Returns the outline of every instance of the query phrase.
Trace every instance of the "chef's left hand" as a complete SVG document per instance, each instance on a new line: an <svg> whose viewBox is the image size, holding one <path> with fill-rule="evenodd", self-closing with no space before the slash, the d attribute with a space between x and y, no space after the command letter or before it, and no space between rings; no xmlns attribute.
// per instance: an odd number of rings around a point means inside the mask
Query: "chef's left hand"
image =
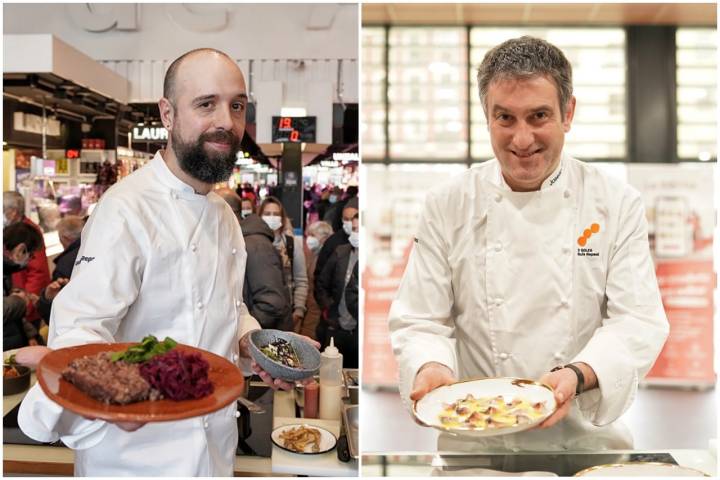
<svg viewBox="0 0 720 480"><path fill-rule="evenodd" d="M551 427L563 419L570 412L577 387L577 376L570 368L564 368L559 370L545 374L539 381L553 388L557 405L557 409L553 414L540 424L537 428L547 428Z"/></svg>
<svg viewBox="0 0 720 480"><path fill-rule="evenodd" d="M277 378L273 378L270 374L265 371L253 360L251 364L252 370L269 386L275 390L279 389L288 391L294 388L296 382L290 382ZM246 333L240 341L240 351L242 356L250 357L248 345L250 332ZM316 348L320 349L320 343L309 337L292 333L311 343ZM314 379L311 377L301 381L301 383L308 383Z"/></svg>

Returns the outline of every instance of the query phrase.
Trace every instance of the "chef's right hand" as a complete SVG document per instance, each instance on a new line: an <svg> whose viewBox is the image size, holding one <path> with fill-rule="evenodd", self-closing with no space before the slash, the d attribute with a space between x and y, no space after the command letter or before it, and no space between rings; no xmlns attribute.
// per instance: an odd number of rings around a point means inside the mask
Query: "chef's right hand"
<svg viewBox="0 0 720 480"><path fill-rule="evenodd" d="M453 383L457 381L451 369L445 365L435 362L430 362L423 365L419 370L415 378L412 390L410 394L410 399L417 402L429 392L439 387Z"/></svg>
<svg viewBox="0 0 720 480"><path fill-rule="evenodd" d="M53 350L44 346L31 346L18 349L15 355L15 359L18 364L30 367L35 369L45 355L46 355ZM109 422L126 431L131 432L140 428L146 423L130 422ZM96 418L85 416L84 418L91 420L96 420Z"/></svg>

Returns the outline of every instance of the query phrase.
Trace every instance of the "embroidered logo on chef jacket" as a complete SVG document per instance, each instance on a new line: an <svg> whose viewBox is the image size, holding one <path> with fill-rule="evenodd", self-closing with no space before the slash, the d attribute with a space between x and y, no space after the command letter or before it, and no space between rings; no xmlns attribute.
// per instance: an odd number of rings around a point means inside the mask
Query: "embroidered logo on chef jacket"
<svg viewBox="0 0 720 480"><path fill-rule="evenodd" d="M595 252L592 248L586 247L586 246L592 235L600 231L600 226L598 223L594 223L590 225L590 227L585 229L582 234L577 240L578 245L582 248L578 248L578 256L599 256L599 252Z"/></svg>
<svg viewBox="0 0 720 480"><path fill-rule="evenodd" d="M95 257L91 257L81 256L81 258L77 261L75 262L75 266L78 266L84 261L88 263L89 263L95 259Z"/></svg>

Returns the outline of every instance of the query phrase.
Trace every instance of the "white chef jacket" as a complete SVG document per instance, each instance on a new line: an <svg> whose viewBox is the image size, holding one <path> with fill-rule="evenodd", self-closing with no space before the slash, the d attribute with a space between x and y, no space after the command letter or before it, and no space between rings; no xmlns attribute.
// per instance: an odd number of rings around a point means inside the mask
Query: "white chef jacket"
<svg viewBox="0 0 720 480"><path fill-rule="evenodd" d="M459 379L510 376L538 379L555 366L584 361L595 370L600 387L579 396L568 417L553 428L474 440L443 434L439 438L440 450L476 450L495 451L632 448L632 435L618 420L633 402L639 380L649 371L664 343L669 329L658 289L648 243L646 218L640 193L628 185L602 173L596 168L565 155L538 192L514 192L507 186L495 158L468 170L428 194L410 258L389 316L392 343L400 368L400 392L406 404L418 369L427 362L439 362L449 367ZM583 243L580 239L587 231L591 234ZM597 224L599 231L592 234L592 225Z"/></svg>
<svg viewBox="0 0 720 480"><path fill-rule="evenodd" d="M168 335L179 342L210 351L239 364L239 337L260 325L248 315L242 300L242 294L246 255L242 233L230 207L217 194L200 195L170 172L159 151L150 163L119 182L106 192L83 230L81 246L70 281L54 300L50 325L49 346L54 349L89 343L138 341L150 333L161 339ZM232 476L237 442L236 403L206 416L171 422L149 423L134 432L126 432L111 424L98 420L91 421L65 410L45 396L38 384L28 392L20 408L19 425L28 436L42 442L61 440L75 451L75 475L89 476Z"/></svg>

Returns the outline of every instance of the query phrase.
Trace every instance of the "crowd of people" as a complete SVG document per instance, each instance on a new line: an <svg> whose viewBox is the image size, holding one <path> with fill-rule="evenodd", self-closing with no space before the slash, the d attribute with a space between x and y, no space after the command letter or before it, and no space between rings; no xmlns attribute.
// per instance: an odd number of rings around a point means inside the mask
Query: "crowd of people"
<svg viewBox="0 0 720 480"><path fill-rule="evenodd" d="M281 201L276 196L267 196L258 202L259 195L251 188L247 186L234 191L226 187L215 191L230 205L240 224L248 253L243 292L243 300L250 313L263 327L297 332L318 340L324 348L332 338L342 354L345 368L358 368L358 236L359 208L357 187L350 186L344 191L337 187L314 187L306 189L304 207L307 224L304 236L297 236ZM330 191L335 198L330 201Z"/></svg>
<svg viewBox="0 0 720 480"><path fill-rule="evenodd" d="M344 191L338 187L318 187L306 188L304 207L308 222L304 236L297 236L280 200L274 196L267 196L259 201L259 195L248 188L233 190L226 188L215 190L231 207L240 223L248 253L243 292L243 298L251 315L256 318L262 327L294 331L318 340L324 346L329 345L331 336L343 354L346 368L358 368L358 210L357 187L351 186ZM56 226L63 250L52 262L55 268L50 272L41 228L25 216L25 200L19 192L8 191L3 194L4 226L4 335L3 350L46 344L53 299L70 280L80 246L80 236L86 219L72 215L64 216Z"/></svg>
<svg viewBox="0 0 720 480"><path fill-rule="evenodd" d="M3 193L4 228L3 233L4 260L3 265L3 351L27 346L42 345L47 343L48 327L53 300L70 278L80 246L80 236L86 219L68 214L57 223L56 228L63 251L53 259L54 268L51 275L45 247L43 233L39 226L25 215L25 199L19 192L7 191Z"/></svg>

